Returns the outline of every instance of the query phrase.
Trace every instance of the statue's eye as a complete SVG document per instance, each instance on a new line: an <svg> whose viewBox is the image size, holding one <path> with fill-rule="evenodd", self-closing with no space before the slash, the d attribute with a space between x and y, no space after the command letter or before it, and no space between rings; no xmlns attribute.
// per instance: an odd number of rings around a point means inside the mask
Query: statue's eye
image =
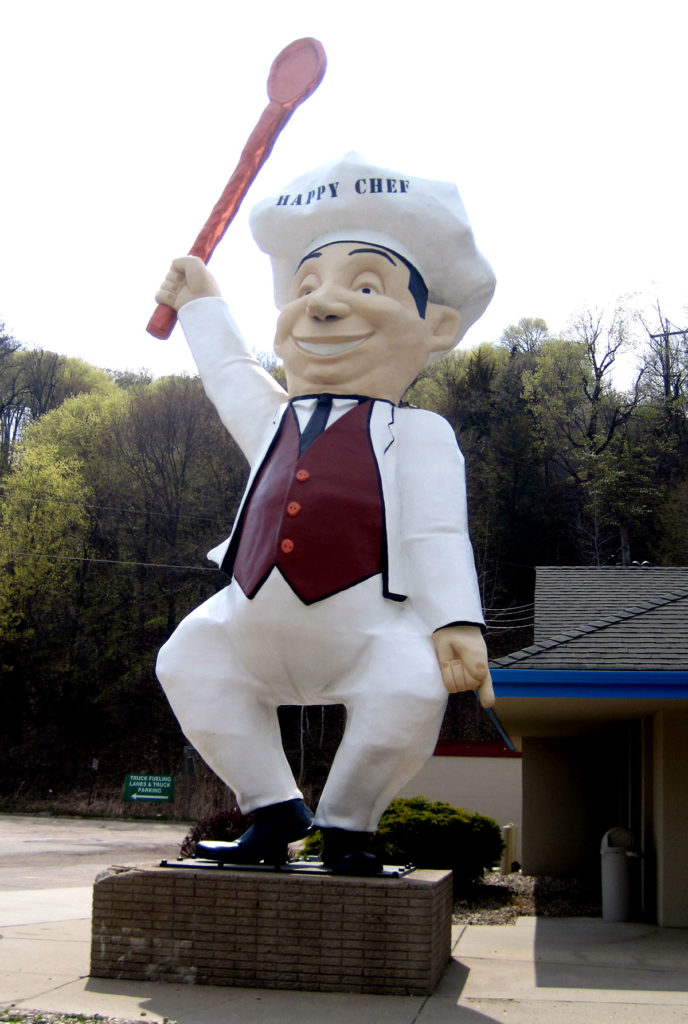
<svg viewBox="0 0 688 1024"><path fill-rule="evenodd" d="M352 289L359 293L369 295L378 295L383 294L383 290L382 283L376 274L366 273L358 275L352 284Z"/></svg>
<svg viewBox="0 0 688 1024"><path fill-rule="evenodd" d="M319 281L314 279L313 275L308 274L299 285L297 291L297 297L300 298L311 294L319 285Z"/></svg>

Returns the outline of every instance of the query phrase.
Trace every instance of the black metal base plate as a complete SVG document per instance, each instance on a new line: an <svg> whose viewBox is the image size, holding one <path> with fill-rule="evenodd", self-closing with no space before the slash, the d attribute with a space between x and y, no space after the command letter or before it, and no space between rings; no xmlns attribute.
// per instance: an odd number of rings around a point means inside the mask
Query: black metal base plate
<svg viewBox="0 0 688 1024"><path fill-rule="evenodd" d="M374 875L367 876L339 875L335 876L331 870L323 865L322 861L310 858L294 860L280 865L258 864L249 865L225 863L212 860L192 857L188 858L180 857L173 861L163 860L159 863L161 867L223 870L292 874L305 874L326 875L334 877L348 877L399 878L412 873L415 869L414 865L397 866L385 865L382 871Z"/></svg>

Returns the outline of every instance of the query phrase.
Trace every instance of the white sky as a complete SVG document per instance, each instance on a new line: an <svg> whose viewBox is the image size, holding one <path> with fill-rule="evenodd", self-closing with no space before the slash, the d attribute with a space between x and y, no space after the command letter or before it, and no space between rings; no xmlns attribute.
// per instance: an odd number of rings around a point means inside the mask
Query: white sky
<svg viewBox="0 0 688 1024"><path fill-rule="evenodd" d="M266 83L271 61L288 42L305 35L321 39L329 59L322 86L292 116L210 264L237 320L253 347L270 349L275 317L269 261L254 245L246 224L249 206L304 171L354 149L368 159L401 172L457 182L479 244L498 275L496 299L463 344L497 340L505 326L525 316L542 316L554 332L579 308L613 303L622 294L638 291L649 304L658 297L672 322L688 327L688 235L685 49L688 10L680 0L581 0L574 2L501 0L353 0L293 5L272 0L22 0L6 1L0 12L3 84L0 187L0 317L19 340L112 368L147 368L158 374L195 371L179 327L166 343L145 333L156 288L172 257L187 252L233 170L244 143L267 102Z"/></svg>

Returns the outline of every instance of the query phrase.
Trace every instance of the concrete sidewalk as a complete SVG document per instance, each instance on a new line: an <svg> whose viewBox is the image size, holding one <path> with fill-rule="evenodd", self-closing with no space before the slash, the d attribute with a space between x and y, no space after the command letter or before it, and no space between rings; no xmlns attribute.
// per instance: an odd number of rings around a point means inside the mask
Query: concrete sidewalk
<svg viewBox="0 0 688 1024"><path fill-rule="evenodd" d="M603 1024L633 1020L634 1024L688 1022L688 930L669 930L641 924L609 924L597 919L520 919L515 926L471 926L455 928L452 959L437 990L429 997L375 996L172 985L89 979L91 885L70 888L0 891L0 1012L11 1007L117 1017L132 1021L177 1021L181 1024L294 1024L349 1023L354 1017L358 1024L484 1024L497 1021L509 1024Z"/></svg>

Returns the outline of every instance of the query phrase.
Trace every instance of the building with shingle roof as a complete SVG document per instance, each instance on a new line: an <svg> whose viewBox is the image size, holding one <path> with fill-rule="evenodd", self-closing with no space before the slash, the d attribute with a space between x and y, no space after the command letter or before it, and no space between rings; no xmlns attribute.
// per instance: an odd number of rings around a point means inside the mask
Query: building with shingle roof
<svg viewBox="0 0 688 1024"><path fill-rule="evenodd" d="M546 567L537 569L534 642L531 646L495 660L494 666L507 667L527 663L553 669L638 669L638 657L655 669L665 671L685 669L688 665L688 568L633 567L584 567Z"/></svg>
<svg viewBox="0 0 688 1024"><path fill-rule="evenodd" d="M499 718L522 754L522 851L524 871L535 874L580 874L599 870L600 842L607 830L620 825L633 830L640 854L635 911L662 924L688 926L688 896L684 868L688 830L688 567L544 567L536 569L535 628L533 644L492 661Z"/></svg>

